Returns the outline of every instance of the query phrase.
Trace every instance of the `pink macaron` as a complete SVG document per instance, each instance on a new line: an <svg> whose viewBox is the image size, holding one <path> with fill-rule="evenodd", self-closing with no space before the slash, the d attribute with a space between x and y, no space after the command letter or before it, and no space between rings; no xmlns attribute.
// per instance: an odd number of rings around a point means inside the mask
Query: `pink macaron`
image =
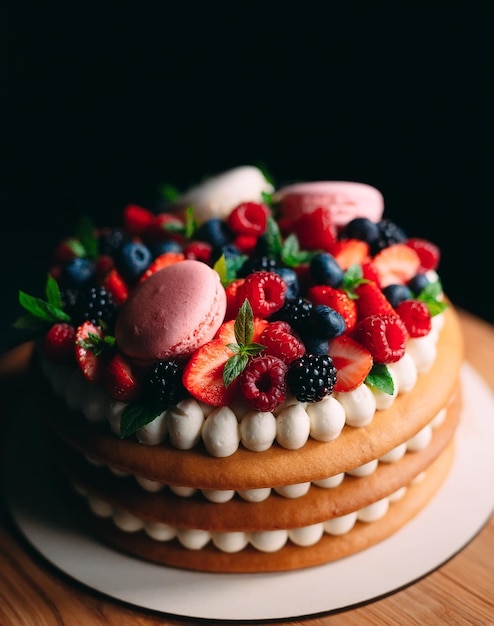
<svg viewBox="0 0 494 626"><path fill-rule="evenodd" d="M164 268L137 285L121 309L116 322L115 334L117 346L138 364L146 366L156 361L171 358L186 358L196 349L212 339L223 322L226 311L226 295L217 272L204 263L193 260L185 260Z"/></svg>
<svg viewBox="0 0 494 626"><path fill-rule="evenodd" d="M340 181L320 181L316 182L307 182L290 185L279 189L275 194L274 199L280 203L280 216L290 220L298 219L303 214L312 213L315 209L322 208L328 215L329 221L336 230L340 229L355 217L366 217L375 223L381 219L384 209L384 202L382 194L375 188L363 183Z"/></svg>

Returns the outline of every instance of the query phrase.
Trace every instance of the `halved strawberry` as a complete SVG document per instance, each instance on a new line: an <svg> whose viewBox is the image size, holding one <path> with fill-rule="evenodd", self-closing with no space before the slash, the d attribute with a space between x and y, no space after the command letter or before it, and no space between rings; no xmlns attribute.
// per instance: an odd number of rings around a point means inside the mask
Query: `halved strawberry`
<svg viewBox="0 0 494 626"><path fill-rule="evenodd" d="M141 385L139 380L132 368L130 361L125 356L118 352L116 352L105 366L103 376L103 382L106 390L111 397L122 402L128 403L138 398L141 392Z"/></svg>
<svg viewBox="0 0 494 626"><path fill-rule="evenodd" d="M297 235L299 243L301 249L330 251L332 245L334 244L335 238L333 227L330 221L328 213L321 208L318 208L310 213L303 214L299 218L295 220L293 227Z"/></svg>
<svg viewBox="0 0 494 626"><path fill-rule="evenodd" d="M112 268L107 274L102 281L102 284L112 296L115 303L119 305L123 304L126 300L129 294L129 288L126 282L116 268Z"/></svg>
<svg viewBox="0 0 494 626"><path fill-rule="evenodd" d="M373 259L373 264L379 274L381 287L383 288L391 284L404 284L410 280L419 270L421 266L421 262L418 253L407 245L401 243L397 243L389 246L380 251Z"/></svg>
<svg viewBox="0 0 494 626"><path fill-rule="evenodd" d="M180 252L167 252L162 254L155 258L144 272L139 279L139 282L142 282L158 271L164 268L177 263L184 260L185 258L184 254Z"/></svg>
<svg viewBox="0 0 494 626"><path fill-rule="evenodd" d="M406 241L406 245L415 251L418 255L420 259L421 265L420 271L434 270L438 267L440 259L440 248L433 243L427 240L419 238L411 238Z"/></svg>
<svg viewBox="0 0 494 626"><path fill-rule="evenodd" d="M333 390L336 392L346 392L354 389L364 382L372 367L373 363L373 359L370 353L363 345L346 335L340 335L340 336L330 340L329 345L328 352L332 359L337 371L337 380Z"/></svg>
<svg viewBox="0 0 494 626"><path fill-rule="evenodd" d="M91 322L87 320L76 329L75 338L75 353L78 364L85 378L91 382L101 382L104 369L103 346L104 348L104 334L102 329Z"/></svg>
<svg viewBox="0 0 494 626"><path fill-rule="evenodd" d="M357 322L357 307L356 300L351 298L345 290L339 289L324 285L317 285L309 288L307 294L309 299L316 305L323 304L337 311L344 319L346 324L345 334L350 334Z"/></svg>
<svg viewBox="0 0 494 626"><path fill-rule="evenodd" d="M343 239L335 242L332 246L330 252L343 270L346 270L353 265L361 265L369 259L369 254L370 248L368 243L364 241L356 239Z"/></svg>
<svg viewBox="0 0 494 626"><path fill-rule="evenodd" d="M238 278L230 283L225 289L227 300L227 310L225 316L225 320L234 320L236 316L243 301L240 297L239 289L244 282L246 278Z"/></svg>
<svg viewBox="0 0 494 626"><path fill-rule="evenodd" d="M192 396L201 401L214 406L223 406L229 404L235 396L236 379L226 388L223 379L223 373L226 363L234 354L222 341L216 339L205 344L194 352L185 367L183 372L182 381L185 387Z"/></svg>
<svg viewBox="0 0 494 626"><path fill-rule="evenodd" d="M365 282L355 286L355 294L357 295L356 304L358 319L359 321L370 315L382 314L389 315L397 315L389 301L388 301L378 285L373 282Z"/></svg>
<svg viewBox="0 0 494 626"><path fill-rule="evenodd" d="M123 211L123 221L124 227L129 234L133 236L140 235L151 225L155 217L151 211L135 204L128 204Z"/></svg>

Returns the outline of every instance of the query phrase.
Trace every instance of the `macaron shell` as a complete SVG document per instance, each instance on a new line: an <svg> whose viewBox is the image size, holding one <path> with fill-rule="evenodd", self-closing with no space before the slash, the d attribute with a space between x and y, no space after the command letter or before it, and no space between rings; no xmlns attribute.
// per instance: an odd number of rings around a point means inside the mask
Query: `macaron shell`
<svg viewBox="0 0 494 626"><path fill-rule="evenodd" d="M137 285L123 306L117 319L115 331L116 343L121 350L141 365L148 365L157 360L186 357L199 347L211 340L223 322L226 311L226 295L217 273L204 263L193 260L185 260L160 270Z"/></svg>
<svg viewBox="0 0 494 626"><path fill-rule="evenodd" d="M295 184L284 187L277 191L274 196L275 201L280 203L280 213L282 217L291 220L299 218L301 215L313 212L316 208L323 208L328 212L331 222L336 229L345 226L348 222L357 217L366 217L374 222L380 221L384 210L384 200L382 195L375 187L362 183L339 181L318 181Z"/></svg>

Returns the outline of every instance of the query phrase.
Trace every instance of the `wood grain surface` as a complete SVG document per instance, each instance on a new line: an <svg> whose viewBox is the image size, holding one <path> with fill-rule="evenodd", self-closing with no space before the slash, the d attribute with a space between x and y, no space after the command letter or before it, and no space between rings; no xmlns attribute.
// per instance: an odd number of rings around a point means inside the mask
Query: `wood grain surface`
<svg viewBox="0 0 494 626"><path fill-rule="evenodd" d="M70 579L41 559L19 535L10 520L2 503L0 507L0 626L104 626L108 625L129 626L143 626L193 624L193 620L158 614L128 606L100 595ZM383 599L343 612L284 623L317 626L328 624L359 626L414 625L418 626L459 625L494 625L494 516L473 541L442 567L416 583ZM494 327L465 312L459 312L466 343L466 358L494 389ZM24 346L0 358L0 390L2 401L1 420L7 420L17 397L22 394L26 386L25 365L29 355L29 347Z"/></svg>

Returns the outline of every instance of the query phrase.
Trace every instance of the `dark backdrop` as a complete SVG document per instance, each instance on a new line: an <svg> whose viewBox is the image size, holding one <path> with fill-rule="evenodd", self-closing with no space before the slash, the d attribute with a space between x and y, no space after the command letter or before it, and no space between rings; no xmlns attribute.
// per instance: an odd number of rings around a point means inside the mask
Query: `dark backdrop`
<svg viewBox="0 0 494 626"><path fill-rule="evenodd" d="M99 225L117 220L125 202L152 203L158 184L169 181L181 189L205 176L239 164L263 164L278 183L299 179L340 179L367 182L384 192L387 216L401 224L410 235L431 238L441 246L443 257L440 269L446 291L458 305L494 323L491 217L492 136L490 91L492 79L488 14L460 8L444 11L415 8L389 11L347 3L339 8L331 3L299 3L291 10L282 3L219 3L185 2L170 10L171 3L149 3L138 9L109 8L110 3L66 4L64 9L47 9L44 3L9 2L3 6L4 112L2 116L2 172L1 215L2 341L11 337L9 320L17 314L17 290L40 291L49 250L62 235L70 234L78 213L88 212Z"/></svg>

